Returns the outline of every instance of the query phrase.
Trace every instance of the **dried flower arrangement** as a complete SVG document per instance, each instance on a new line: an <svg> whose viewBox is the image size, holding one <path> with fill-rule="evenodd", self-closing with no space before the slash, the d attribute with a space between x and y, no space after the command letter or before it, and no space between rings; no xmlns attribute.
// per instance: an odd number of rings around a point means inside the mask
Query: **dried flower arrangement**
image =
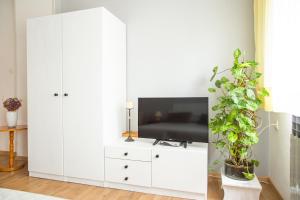
<svg viewBox="0 0 300 200"><path fill-rule="evenodd" d="M10 98L6 99L3 103L3 106L9 111L15 111L19 109L22 105L21 102L22 101L17 98Z"/></svg>

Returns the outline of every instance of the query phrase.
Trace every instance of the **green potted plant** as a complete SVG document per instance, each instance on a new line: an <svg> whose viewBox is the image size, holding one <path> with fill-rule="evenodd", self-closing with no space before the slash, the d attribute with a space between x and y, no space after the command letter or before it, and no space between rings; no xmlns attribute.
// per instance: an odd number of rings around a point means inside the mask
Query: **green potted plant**
<svg viewBox="0 0 300 200"><path fill-rule="evenodd" d="M213 81L220 73L230 72L227 76L223 76L216 80L215 81L215 87L210 88L207 90L211 93L215 93L218 95L216 104L212 106L212 109L215 113L214 117L210 119L209 127L213 135L212 141L215 145L216 149L220 150L225 157L224 166L224 172L227 177L242 180L252 180L254 177L254 167L259 165L259 161L252 159L251 147L258 143L259 139L257 131L257 117L256 112L263 102L264 97L269 95L267 90L265 88L257 89L258 80L262 74L256 71L258 63L254 61L241 61L241 52L239 48L234 51L234 62L232 67L221 72L218 72L218 66L213 68L213 74L210 81Z"/></svg>

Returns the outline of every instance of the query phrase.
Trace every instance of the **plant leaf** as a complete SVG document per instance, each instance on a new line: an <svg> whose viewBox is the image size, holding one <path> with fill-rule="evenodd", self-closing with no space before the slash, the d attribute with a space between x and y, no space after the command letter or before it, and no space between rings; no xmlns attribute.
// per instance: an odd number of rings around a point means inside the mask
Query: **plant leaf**
<svg viewBox="0 0 300 200"><path fill-rule="evenodd" d="M245 72L244 74L243 68L232 68L231 71L232 71L232 75L237 79L242 79L246 77Z"/></svg>
<svg viewBox="0 0 300 200"><path fill-rule="evenodd" d="M246 92L247 96L251 99L255 100L256 98L256 96L253 90L251 89L247 89Z"/></svg>
<svg viewBox="0 0 300 200"><path fill-rule="evenodd" d="M216 89L214 88L208 88L208 91L211 93L215 93L216 91Z"/></svg>
<svg viewBox="0 0 300 200"><path fill-rule="evenodd" d="M237 114L238 114L238 112L235 108L234 111L233 109L227 117L227 121L231 122L235 119Z"/></svg>
<svg viewBox="0 0 300 200"><path fill-rule="evenodd" d="M247 61L245 62L239 65L244 68L251 67L255 67L259 64L257 62L253 61Z"/></svg>
<svg viewBox="0 0 300 200"><path fill-rule="evenodd" d="M238 137L238 135L232 131L228 134L228 140L233 143L237 141Z"/></svg>
<svg viewBox="0 0 300 200"><path fill-rule="evenodd" d="M259 107L260 103L255 101L254 101L250 100L252 101L247 101L246 106L246 108L252 111L256 111Z"/></svg>
<svg viewBox="0 0 300 200"><path fill-rule="evenodd" d="M261 77L262 75L262 73L256 72L254 73L253 73L251 78L253 79L257 79Z"/></svg>
<svg viewBox="0 0 300 200"><path fill-rule="evenodd" d="M218 66L215 66L213 69L213 74L211 78L210 79L211 82L215 77L218 71Z"/></svg>
<svg viewBox="0 0 300 200"><path fill-rule="evenodd" d="M215 85L217 88L221 88L221 86L222 82L219 80L218 79L215 83Z"/></svg>
<svg viewBox="0 0 300 200"><path fill-rule="evenodd" d="M249 81L248 82L248 86L247 84L248 88L256 88L257 82L256 80L251 80Z"/></svg>
<svg viewBox="0 0 300 200"><path fill-rule="evenodd" d="M257 144L259 140L257 133L254 131L245 131L245 134L249 137L251 144Z"/></svg>
<svg viewBox="0 0 300 200"><path fill-rule="evenodd" d="M228 78L227 78L224 76L223 76L220 81L221 81L222 85L223 84L229 81Z"/></svg>
<svg viewBox="0 0 300 200"><path fill-rule="evenodd" d="M247 178L249 180L250 180L254 179L255 175L251 173L246 172L242 172L246 179Z"/></svg>
<svg viewBox="0 0 300 200"><path fill-rule="evenodd" d="M212 108L213 111L217 111L219 109L219 105L217 104L218 105L214 105Z"/></svg>
<svg viewBox="0 0 300 200"><path fill-rule="evenodd" d="M262 96L269 96L270 95L268 91L264 88L262 88L261 93Z"/></svg>
<svg viewBox="0 0 300 200"><path fill-rule="evenodd" d="M260 163L259 162L258 160L251 160L251 163L253 163L255 167L258 167Z"/></svg>
<svg viewBox="0 0 300 200"><path fill-rule="evenodd" d="M251 67L257 67L259 63L255 61L247 61L247 63L249 63Z"/></svg>
<svg viewBox="0 0 300 200"><path fill-rule="evenodd" d="M217 142L216 145L217 148L222 148L220 149L225 148L223 147L227 144L225 142L220 140L220 141Z"/></svg>
<svg viewBox="0 0 300 200"><path fill-rule="evenodd" d="M237 59L239 58L241 54L241 50L240 49L236 49L234 52L234 58Z"/></svg>

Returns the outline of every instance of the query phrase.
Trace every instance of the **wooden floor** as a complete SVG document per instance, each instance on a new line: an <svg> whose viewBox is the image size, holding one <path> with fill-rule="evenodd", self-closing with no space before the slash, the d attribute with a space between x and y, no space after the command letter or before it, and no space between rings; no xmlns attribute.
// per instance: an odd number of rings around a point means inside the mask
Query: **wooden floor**
<svg viewBox="0 0 300 200"><path fill-rule="evenodd" d="M67 199L86 200L175 200L179 200L179 198L166 197L166 196L153 195L135 192L129 192L129 191L98 187L71 183L35 178L28 176L28 172L26 168L25 168L15 172L0 172L0 188L6 188L42 194L65 198ZM218 177L214 177L210 176L208 180L208 200L215 200L222 199L223 193L220 186L220 180ZM281 199L277 192L271 184L262 183L263 189L259 200L279 200Z"/></svg>

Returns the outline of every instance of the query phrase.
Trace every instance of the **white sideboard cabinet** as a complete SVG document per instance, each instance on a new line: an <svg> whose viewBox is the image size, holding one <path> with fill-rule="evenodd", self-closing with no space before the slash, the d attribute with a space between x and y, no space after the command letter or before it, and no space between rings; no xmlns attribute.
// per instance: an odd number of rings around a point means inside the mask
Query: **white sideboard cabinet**
<svg viewBox="0 0 300 200"><path fill-rule="evenodd" d="M125 111L126 97L126 25L104 8L91 9L55 15L29 19L27 23L28 100L28 120L29 172L31 176L99 185L103 185L104 177L104 143L118 137L126 127L126 115Z"/></svg>
<svg viewBox="0 0 300 200"><path fill-rule="evenodd" d="M148 193L192 199L207 199L207 154L208 156L207 144L202 144L190 145L186 148L181 147L163 146L159 145L153 146L149 140L141 140L130 143L127 143L122 141L106 145L105 150L105 186L115 188Z"/></svg>

